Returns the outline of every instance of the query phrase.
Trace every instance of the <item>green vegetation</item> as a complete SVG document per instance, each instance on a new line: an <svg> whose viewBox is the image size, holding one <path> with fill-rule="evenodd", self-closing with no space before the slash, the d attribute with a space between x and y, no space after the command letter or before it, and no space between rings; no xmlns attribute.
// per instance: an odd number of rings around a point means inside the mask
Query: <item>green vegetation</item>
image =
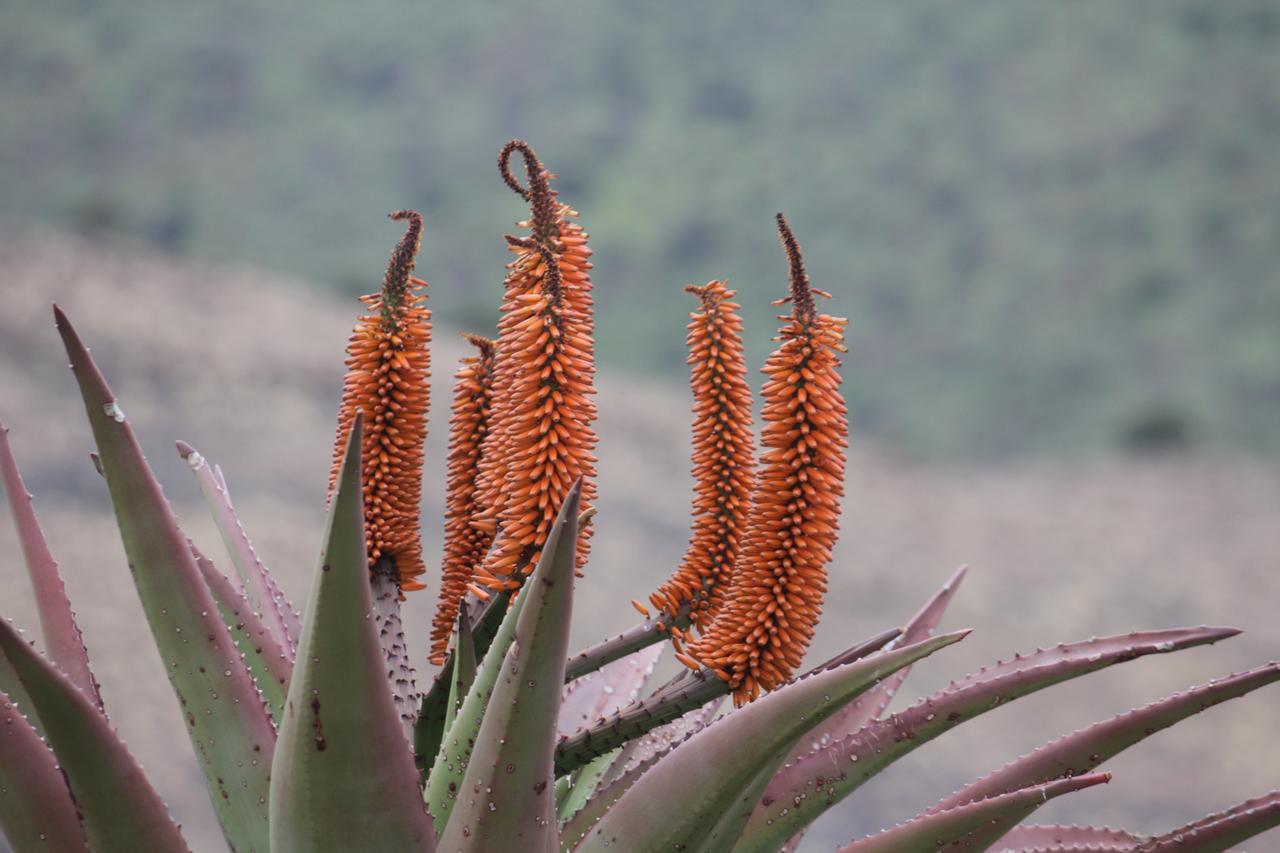
<svg viewBox="0 0 1280 853"><path fill-rule="evenodd" d="M747 305L760 305L785 273L773 239L771 212L785 209L803 237L816 286L839 292L858 369L849 392L854 429L919 453L945 456L1075 452L1115 446L1280 450L1280 162L1280 11L1272 2L975 3L825 3L465 4L239 2L196 4L55 1L6 5L0 45L0 215L136 237L178 253L291 270L320 287L372 291L388 237L382 213L415 206L428 217L422 270L438 313L483 331L491 325L506 254L499 236L523 211L497 177L491 152L510 136L524 136L564 164L559 188L589 216L597 264L603 358L617 367L669 374L682 359L683 284L727 275ZM760 308L747 315L750 363L759 364L771 318Z"/></svg>

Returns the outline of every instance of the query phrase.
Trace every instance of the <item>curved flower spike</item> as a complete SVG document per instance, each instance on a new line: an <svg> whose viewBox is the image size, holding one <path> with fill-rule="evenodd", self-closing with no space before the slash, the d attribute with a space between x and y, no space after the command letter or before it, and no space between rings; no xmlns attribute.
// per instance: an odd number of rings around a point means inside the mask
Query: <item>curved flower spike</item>
<svg viewBox="0 0 1280 853"><path fill-rule="evenodd" d="M509 265L494 369L491 423L481 450L477 501L483 512L479 525L494 532L494 546L476 574L472 589L517 589L536 564L559 507L576 479L582 478L583 513L589 513L595 496L594 353L590 263L585 234L573 219L578 214L556 199L547 172L526 143L515 139L503 148L499 163L505 181L531 204L530 236L506 238L516 257ZM511 154L518 151L525 157L528 189L516 182L507 165ZM578 543L578 567L586 560L590 526L586 526Z"/></svg>
<svg viewBox="0 0 1280 853"><path fill-rule="evenodd" d="M390 559L396 568L402 592L425 587L417 578L425 572L419 526L423 456L429 398L430 311L423 306L424 296L417 292L427 284L412 276L423 228L422 215L408 209L390 214L391 220L408 220L408 229L392 253L380 292L361 297L369 311L358 320L347 347L346 372L328 492L332 495L340 471L346 440L357 412L363 412L365 427L362 454L365 524L368 556L371 568L382 556Z"/></svg>

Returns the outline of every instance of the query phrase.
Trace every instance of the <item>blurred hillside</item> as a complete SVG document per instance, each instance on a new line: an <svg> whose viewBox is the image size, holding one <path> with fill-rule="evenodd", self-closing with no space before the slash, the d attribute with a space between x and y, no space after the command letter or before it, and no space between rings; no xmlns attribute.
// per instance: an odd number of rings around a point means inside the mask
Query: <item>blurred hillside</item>
<svg viewBox="0 0 1280 853"><path fill-rule="evenodd" d="M480 331L490 325L504 257L500 234L524 211L496 177L494 153L511 136L527 137L559 175L563 198L583 211L597 252L602 353L613 366L635 372L665 372L681 363L682 284L727 275L744 294L758 362L785 271L770 217L785 208L805 247L815 283L837 294L831 308L852 318L852 413L857 429L908 453L965 459L1164 446L1280 451L1280 56L1280 9L1271 1L1135 0L1127 3L889 2L593 4L563 0L523 5L231 1L180 5L158 0L55 0L5 4L0 49L0 214L140 240L171 253L284 270L319 291L366 292L376 280L388 243L381 215L406 206L424 210L430 223L422 269L451 317Z"/></svg>
<svg viewBox="0 0 1280 853"><path fill-rule="evenodd" d="M906 617L962 561L974 566L944 625L978 629L967 641L915 669L903 702L1002 656L1058 641L1180 624L1231 624L1248 633L1220 646L1140 661L1010 704L918 751L816 825L802 850L816 853L910 815L986 771L1063 732L1199 682L1275 658L1280 639L1274 607L1279 595L1280 466L1273 461L1203 454L977 466L922 467L855 432L851 451L847 499L826 610L811 657L816 660ZM83 627L114 723L138 754L199 853L223 849L181 721L131 586L103 484L89 465L90 436L48 309L55 299L68 311L110 380L188 532L225 568L220 545L172 440L182 438L222 465L254 542L296 604L304 601L318 551L343 347L357 305L254 270L175 263L150 254L31 229L0 235L0 277L6 305L0 316L0 406ZM687 535L688 401L685 390L604 371L601 380L600 514L591 558L575 609L575 648L633 622L628 598L643 598L677 564ZM1277 692L1270 691L1198 716L1108 765L1117 775L1107 791L1090 791L1053 803L1039 817L1158 830L1275 787L1280 748L1274 735ZM437 303L434 400L424 516L428 563L435 563L440 541L444 406L458 346ZM34 611L6 507L0 525L0 613L33 631ZM436 589L410 595L406 619L412 651L421 661ZM867 368L852 361L845 373L854 385L866 381ZM384 223L381 240L389 248L399 230ZM1275 849L1275 837L1262 839L1249 849ZM680 340L674 329L653 344Z"/></svg>

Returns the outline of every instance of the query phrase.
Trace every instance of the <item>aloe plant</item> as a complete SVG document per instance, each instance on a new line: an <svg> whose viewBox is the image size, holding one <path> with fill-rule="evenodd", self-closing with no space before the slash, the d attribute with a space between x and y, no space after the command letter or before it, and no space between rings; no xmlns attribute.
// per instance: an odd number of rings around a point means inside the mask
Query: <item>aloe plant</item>
<svg viewBox="0 0 1280 853"><path fill-rule="evenodd" d="M696 489L689 552L636 628L575 654L567 646L577 577L594 573L585 544L595 501L590 269L586 235L528 145L515 141L499 157L503 177L531 206L528 235L507 237L513 253L496 341L472 337L480 352L463 362L453 403L441 604L427 657L441 667L420 690L398 613L400 599L423 586L423 551L417 528L431 328L422 281L411 275L424 223L410 210L393 216L410 224L352 337L323 538L306 610L299 615L253 550L220 468L187 443L178 444L206 499L236 575L229 579L178 527L118 401L65 314L54 312L85 407L138 593L186 724L229 849L235 851L746 851L793 850L808 824L910 751L1000 704L1128 660L1210 644L1239 633L1232 628L1175 628L1060 644L992 664L892 715L885 711L914 664L964 639L968 631L934 634L966 571L962 567L911 617L806 670L801 663L821 608L842 490L845 421L838 369L844 321L820 313L793 234L778 217L792 277L779 349L766 365L761 451L756 455L737 310L722 282L690 289L701 302L690 323ZM0 622L0 830L17 851L181 851L187 846L162 801L110 724L79 629L2 426L0 471L36 597L43 654L9 622ZM1096 769L1111 756L1195 713L1280 680L1280 666L1267 663L1089 726L1014 760L905 822L840 848L858 853L957 850L1219 851L1280 823L1280 795L1274 792L1159 836L1103 828L1018 825L1048 799L1112 781ZM650 681L667 644L684 666L665 684ZM526 162L523 183L509 169L514 153Z"/></svg>

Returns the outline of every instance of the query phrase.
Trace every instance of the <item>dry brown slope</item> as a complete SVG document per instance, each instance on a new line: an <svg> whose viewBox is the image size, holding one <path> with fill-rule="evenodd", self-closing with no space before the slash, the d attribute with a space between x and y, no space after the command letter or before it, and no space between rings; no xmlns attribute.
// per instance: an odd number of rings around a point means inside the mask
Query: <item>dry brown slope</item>
<svg viewBox="0 0 1280 853"><path fill-rule="evenodd" d="M1280 466L1273 460L1181 458L1160 461L1108 460L989 469L915 467L855 441L837 570L815 657L900 619L958 562L975 566L948 624L978 627L972 639L918 670L910 695L995 657L1041 644L1128 629L1203 622L1239 625L1250 633L1224 646L1140 663L1009 706L918 753L815 828L805 849L821 850L920 808L981 772L1062 731L1210 677L1278 656L1280 624L1274 616L1280 593ZM89 435L52 326L49 302L60 301L95 350L191 533L215 555L220 552L193 483L171 447L181 437L222 463L259 549L298 603L303 600L316 553L343 345L355 308L251 271L200 268L46 233L21 230L0 235L0 417L7 421L82 621L114 721L164 793L200 851L221 849L179 718L132 593L102 485L88 466ZM578 611L577 641L584 642L634 619L626 600L646 594L679 558L685 538L687 400L678 389L606 376L601 384L601 524ZM1210 712L1115 763L1112 790L1086 792L1044 814L1154 829L1280 784L1280 749L1274 737L1280 696L1273 692ZM439 549L443 407L456 346L442 331L435 361L436 401L424 522L429 563ZM9 524L0 524L0 612L34 629L33 611ZM409 619L416 653L423 655L435 584L411 598ZM1199 790L1177 780L1173 773L1188 773ZM450 305L434 304L437 317L449 317Z"/></svg>

